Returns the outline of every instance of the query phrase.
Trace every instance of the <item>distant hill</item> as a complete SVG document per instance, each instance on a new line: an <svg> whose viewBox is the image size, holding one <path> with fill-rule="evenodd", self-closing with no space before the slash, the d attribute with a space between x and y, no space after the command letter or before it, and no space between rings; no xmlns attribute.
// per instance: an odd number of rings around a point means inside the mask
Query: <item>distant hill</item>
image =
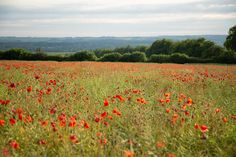
<svg viewBox="0 0 236 157"><path fill-rule="evenodd" d="M129 45L133 46L142 45L151 45L155 40L164 38L173 40L175 41L180 40L200 38L202 37L207 39L213 41L219 45L223 45L224 42L226 38L226 35L187 35L185 36L168 36L146 37L65 37L61 38L36 37L0 37L0 50L5 50L13 48L23 48L27 49L31 51L35 51L37 49L35 48L40 48L44 51L51 52L74 52L82 50L91 50L101 48L112 48L121 47Z"/></svg>

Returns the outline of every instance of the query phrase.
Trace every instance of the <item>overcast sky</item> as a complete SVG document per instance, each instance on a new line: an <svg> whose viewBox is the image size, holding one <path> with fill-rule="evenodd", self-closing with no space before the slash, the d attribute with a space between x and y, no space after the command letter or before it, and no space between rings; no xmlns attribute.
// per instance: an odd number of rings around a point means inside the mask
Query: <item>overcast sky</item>
<svg viewBox="0 0 236 157"><path fill-rule="evenodd" d="M229 28L236 24L236 0L53 0L0 0L0 36L42 36L47 37L90 36L147 36L170 35L194 35L217 34L227 34Z"/></svg>

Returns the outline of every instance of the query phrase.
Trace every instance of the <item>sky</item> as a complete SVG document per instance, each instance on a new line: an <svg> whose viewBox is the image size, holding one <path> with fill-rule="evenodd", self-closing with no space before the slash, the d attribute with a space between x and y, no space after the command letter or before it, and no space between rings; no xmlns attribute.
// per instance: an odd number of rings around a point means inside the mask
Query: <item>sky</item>
<svg viewBox="0 0 236 157"><path fill-rule="evenodd" d="M227 34L230 27L236 24L236 0L53 0L0 0L0 36L41 37L79 37L87 36L91 37L104 36L115 36L119 37L138 36L180 35L216 35Z"/></svg>

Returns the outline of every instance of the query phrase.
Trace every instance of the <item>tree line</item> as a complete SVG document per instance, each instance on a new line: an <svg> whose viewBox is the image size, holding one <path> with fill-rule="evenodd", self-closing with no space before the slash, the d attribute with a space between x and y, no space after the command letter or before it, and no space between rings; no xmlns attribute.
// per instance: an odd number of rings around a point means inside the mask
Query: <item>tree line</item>
<svg viewBox="0 0 236 157"><path fill-rule="evenodd" d="M44 60L67 61L91 61L114 62L145 62L168 63L223 63L232 64L236 63L236 25L229 29L229 33L223 47L218 45L211 41L207 40L203 38L195 39L189 39L181 41L174 41L166 39L158 40L154 42L151 46L139 46L133 47L131 46L121 47L113 49L99 49L86 51L82 51L69 55L49 55L39 50L33 53L28 51L24 49L18 48L12 49L5 51L0 51L0 59L11 60Z"/></svg>

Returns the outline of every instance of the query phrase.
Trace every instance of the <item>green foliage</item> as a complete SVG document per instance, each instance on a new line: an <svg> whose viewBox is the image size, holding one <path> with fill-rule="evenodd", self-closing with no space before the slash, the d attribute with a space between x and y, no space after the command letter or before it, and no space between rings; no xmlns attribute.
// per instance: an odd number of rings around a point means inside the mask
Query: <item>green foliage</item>
<svg viewBox="0 0 236 157"><path fill-rule="evenodd" d="M132 53L124 53L120 59L121 62L130 62L131 54Z"/></svg>
<svg viewBox="0 0 236 157"><path fill-rule="evenodd" d="M152 55L151 55L149 60L150 62L161 63L166 63L170 62L170 55L162 54L154 54Z"/></svg>
<svg viewBox="0 0 236 157"><path fill-rule="evenodd" d="M93 50L95 54L99 59L101 57L105 54L111 53L114 51L111 49L96 49L94 50Z"/></svg>
<svg viewBox="0 0 236 157"><path fill-rule="evenodd" d="M155 41L147 51L147 53L149 56L153 54L171 54L173 51L174 45L173 41L165 39L161 40L159 40Z"/></svg>
<svg viewBox="0 0 236 157"><path fill-rule="evenodd" d="M235 64L236 62L235 52L232 51L235 50L236 36L235 38L236 30L236 25L229 30L229 34L225 43L225 47L229 50L227 51L222 47L214 43L203 38L195 39L189 39L181 41L175 42L165 39L155 41L150 47L144 46L144 45L133 47L129 45L125 47L120 47L113 49L99 49L88 51L84 51L78 52L74 54L66 56L61 56L57 55L53 56L48 55L42 52L40 48L37 49L37 53L33 54L23 49L11 49L4 52L0 52L0 59L19 60L45 60L68 61L96 61L99 57L99 61L103 61L118 62L118 61L125 62L146 62L147 60L146 54L149 58L149 62L166 63L170 62L177 63L215 63L222 63Z"/></svg>
<svg viewBox="0 0 236 157"><path fill-rule="evenodd" d="M187 54L178 53L174 53L170 55L170 61L176 63L181 63L179 64L187 63L189 59L189 56L185 55Z"/></svg>
<svg viewBox="0 0 236 157"><path fill-rule="evenodd" d="M48 57L46 53L42 52L38 52L33 54L32 53L31 59L34 60L48 60L47 57Z"/></svg>
<svg viewBox="0 0 236 157"><path fill-rule="evenodd" d="M225 51L224 53L219 56L214 58L215 61L219 63L220 63L235 64L236 62L236 52L234 51Z"/></svg>
<svg viewBox="0 0 236 157"><path fill-rule="evenodd" d="M214 42L206 40L204 38L201 38L197 39L189 39L182 41L176 42L175 45L175 52L182 52L188 55L188 56L202 58L211 58L217 56L218 56L223 53L224 49L221 47L215 44Z"/></svg>
<svg viewBox="0 0 236 157"><path fill-rule="evenodd" d="M19 48L13 48L15 49L11 49L6 51L1 54L2 59L13 60L27 60L31 57L31 53L23 49Z"/></svg>
<svg viewBox="0 0 236 157"><path fill-rule="evenodd" d="M107 54L103 55L104 56L100 58L99 61L112 62L117 62L121 59L122 55L119 53L111 53Z"/></svg>
<svg viewBox="0 0 236 157"><path fill-rule="evenodd" d="M120 61L125 62L145 62L147 60L146 55L145 53L141 52L136 52L132 53L126 53L123 55L122 56L120 59Z"/></svg>
<svg viewBox="0 0 236 157"><path fill-rule="evenodd" d="M70 60L77 61L95 61L97 59L95 53L91 51L80 51L82 52L78 52L70 56Z"/></svg>
<svg viewBox="0 0 236 157"><path fill-rule="evenodd" d="M235 25L231 28L230 29L228 33L228 35L224 44L225 47L229 50L231 50L236 51L236 25Z"/></svg>

